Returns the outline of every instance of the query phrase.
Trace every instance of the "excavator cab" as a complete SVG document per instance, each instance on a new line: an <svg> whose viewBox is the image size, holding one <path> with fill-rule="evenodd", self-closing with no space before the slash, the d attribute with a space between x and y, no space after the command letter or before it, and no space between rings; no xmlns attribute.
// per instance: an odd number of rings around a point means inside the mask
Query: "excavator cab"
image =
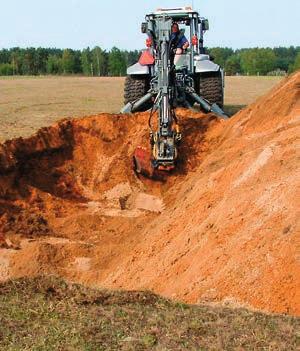
<svg viewBox="0 0 300 351"><path fill-rule="evenodd" d="M151 87L151 82L157 74L157 67L155 60L157 47L157 21L161 18L167 18L171 21L170 24L174 22L178 23L188 40L190 45L188 49L176 61L176 71L185 70L193 82L195 92L200 96L212 104L216 104L223 109L224 91L224 73L222 68L214 62L206 52L204 45L204 36L206 31L209 30L209 23L207 19L200 16L199 12L195 11L190 7L180 7L167 9L161 8L150 14L146 15L145 20L141 25L141 32L147 35L146 42L146 48L142 53L139 61L127 69L127 75L124 88L124 102L125 106L139 100L148 92ZM152 107L152 101L147 101L134 108L139 111L146 111ZM177 104L188 108L187 103L194 105L191 99L185 100L180 99ZM128 113L128 107L123 110Z"/></svg>

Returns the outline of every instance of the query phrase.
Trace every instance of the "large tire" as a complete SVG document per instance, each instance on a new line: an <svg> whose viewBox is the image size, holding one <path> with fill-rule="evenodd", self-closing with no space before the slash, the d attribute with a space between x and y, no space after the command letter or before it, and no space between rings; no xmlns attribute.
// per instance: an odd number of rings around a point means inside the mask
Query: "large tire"
<svg viewBox="0 0 300 351"><path fill-rule="evenodd" d="M222 108L223 108L224 103L223 82L221 72L214 73L212 72L208 72L210 73L200 74L199 79L199 84L198 88L199 90L198 92L200 96L207 100L211 103L217 103L221 109Z"/></svg>
<svg viewBox="0 0 300 351"><path fill-rule="evenodd" d="M124 93L124 101L125 105L129 102L133 102L139 99L145 95L148 91L150 87L150 83L149 78L148 76L127 76L125 80ZM148 102L142 106L141 105L140 111L145 111L151 108L152 104Z"/></svg>

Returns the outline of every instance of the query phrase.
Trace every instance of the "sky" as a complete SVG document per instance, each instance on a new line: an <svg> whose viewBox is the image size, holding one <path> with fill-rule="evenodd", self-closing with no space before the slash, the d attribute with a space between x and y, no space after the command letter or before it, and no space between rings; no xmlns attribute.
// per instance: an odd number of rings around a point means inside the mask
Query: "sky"
<svg viewBox="0 0 300 351"><path fill-rule="evenodd" d="M21 47L50 47L80 49L98 45L102 48L108 50L114 46L124 49L142 49L145 45L145 35L140 32L140 25L143 21L146 13L150 13L160 7L168 7L194 5L195 9L199 11L201 16L210 19L210 31L205 34L205 45L210 47L217 46L237 48L252 47L300 46L300 0L172 0L154 0L150 1L132 0L125 1L103 0L0 0L0 48Z"/></svg>

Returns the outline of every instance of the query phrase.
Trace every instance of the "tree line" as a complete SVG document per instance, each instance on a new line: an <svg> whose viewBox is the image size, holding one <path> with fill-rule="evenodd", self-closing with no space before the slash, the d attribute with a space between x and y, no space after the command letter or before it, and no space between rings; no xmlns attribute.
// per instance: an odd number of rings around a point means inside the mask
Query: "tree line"
<svg viewBox="0 0 300 351"><path fill-rule="evenodd" d="M291 46L292 47L263 48L240 49L236 50L229 48L211 48L208 53L214 57L214 61L223 67L227 75L284 75L300 69L300 47Z"/></svg>
<svg viewBox="0 0 300 351"><path fill-rule="evenodd" d="M82 50L47 48L21 48L17 47L9 49L4 49L0 50L0 75L68 75L75 74L89 76L122 76L126 75L126 68L138 61L141 51L137 50L131 51L121 50L115 47L108 51L101 49L98 45L92 49L88 48ZM213 58L215 62L224 67L227 75L283 75L300 69L300 47L289 47L238 49L224 48L218 47L207 49L207 51Z"/></svg>
<svg viewBox="0 0 300 351"><path fill-rule="evenodd" d="M132 51L122 51L114 46L110 51L103 50L97 46L92 49L88 48L81 50L66 49L46 48L28 48L24 49L19 47L8 49L4 49L0 50L0 75L66 75L77 74L89 76L124 76L128 66L134 63L138 60L140 53L138 50Z"/></svg>

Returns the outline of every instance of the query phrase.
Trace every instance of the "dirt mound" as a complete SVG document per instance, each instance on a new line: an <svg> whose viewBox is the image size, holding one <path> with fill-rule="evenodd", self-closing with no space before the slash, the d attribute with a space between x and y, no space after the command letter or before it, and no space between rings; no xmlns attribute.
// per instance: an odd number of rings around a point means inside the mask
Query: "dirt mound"
<svg viewBox="0 0 300 351"><path fill-rule="evenodd" d="M136 145L146 145L148 136L147 113L130 116L101 114L76 120L66 120L40 131L31 138L11 140L0 146L0 228L5 237L20 249L1 249L0 254L0 279L51 273L58 274L70 280L110 288L137 289L147 288L164 295L189 302L220 301L246 305L274 312L300 313L299 298L299 273L296 250L297 217L296 187L299 183L297 176L297 138L299 127L299 97L300 74L298 73L227 122L221 121L214 116L182 110L178 111L182 126L183 138L178 167L174 173L157 181L138 178L131 170L131 158Z"/></svg>

